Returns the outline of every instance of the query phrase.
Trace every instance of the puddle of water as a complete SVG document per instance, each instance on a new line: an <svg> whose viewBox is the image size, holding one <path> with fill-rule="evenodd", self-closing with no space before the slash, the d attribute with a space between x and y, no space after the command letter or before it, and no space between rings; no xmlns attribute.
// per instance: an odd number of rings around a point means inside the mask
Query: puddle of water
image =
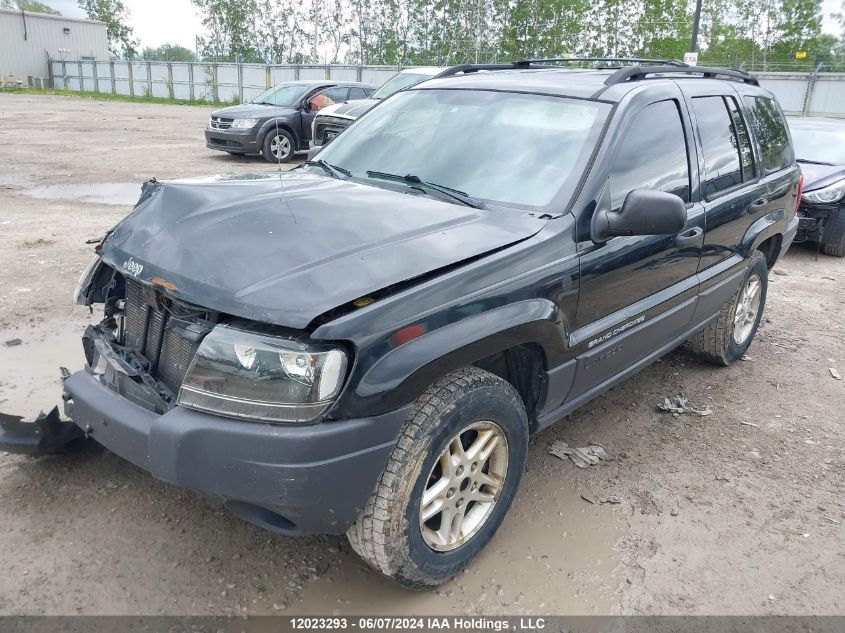
<svg viewBox="0 0 845 633"><path fill-rule="evenodd" d="M59 367L64 365L73 372L84 366L84 356L81 343L81 337L85 324L73 318L67 322L44 324L11 330L0 331L0 411L10 414L21 415L28 419L34 418L40 410L48 411L54 406L61 404L61 383ZM5 341L20 337L22 344L11 347L6 346Z"/></svg>
<svg viewBox="0 0 845 633"><path fill-rule="evenodd" d="M116 183L64 184L33 187L22 191L26 196L42 199L73 199L88 203L114 205L133 205L139 198L141 191L140 183L118 182Z"/></svg>
<svg viewBox="0 0 845 633"><path fill-rule="evenodd" d="M617 599L614 573L617 563L615 546L619 533L619 519L609 506L592 506L580 499L576 482L558 468L551 477L545 468L538 467L526 474L519 497L495 538L465 572L436 591L412 592L403 589L387 578L369 569L353 554L347 554L326 574L306 587L300 602L290 605L289 610L298 614L384 615L492 614L608 614L613 612ZM534 459L543 460L544 452L534 452Z"/></svg>

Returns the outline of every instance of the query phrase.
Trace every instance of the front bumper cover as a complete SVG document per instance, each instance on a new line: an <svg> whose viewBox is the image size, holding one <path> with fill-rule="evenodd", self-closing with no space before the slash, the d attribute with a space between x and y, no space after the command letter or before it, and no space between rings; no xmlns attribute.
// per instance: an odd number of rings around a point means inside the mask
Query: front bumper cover
<svg viewBox="0 0 845 633"><path fill-rule="evenodd" d="M243 519L275 531L291 535L346 532L368 498L387 462L407 413L407 408L377 417L295 426L286 426L240 421L177 406L161 416L133 403L109 389L87 371L79 371L65 380L65 413L94 440L163 481L192 490L222 503Z"/></svg>

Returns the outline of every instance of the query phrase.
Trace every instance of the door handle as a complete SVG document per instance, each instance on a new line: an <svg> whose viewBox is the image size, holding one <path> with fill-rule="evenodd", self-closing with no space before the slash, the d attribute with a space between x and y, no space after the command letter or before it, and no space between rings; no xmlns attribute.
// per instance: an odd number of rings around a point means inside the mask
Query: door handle
<svg viewBox="0 0 845 633"><path fill-rule="evenodd" d="M697 226L682 233L677 236L675 242L677 246L686 246L698 242L702 236L704 232L702 228Z"/></svg>
<svg viewBox="0 0 845 633"><path fill-rule="evenodd" d="M753 209L757 209L764 206L769 202L767 198L761 198L751 203L750 208Z"/></svg>

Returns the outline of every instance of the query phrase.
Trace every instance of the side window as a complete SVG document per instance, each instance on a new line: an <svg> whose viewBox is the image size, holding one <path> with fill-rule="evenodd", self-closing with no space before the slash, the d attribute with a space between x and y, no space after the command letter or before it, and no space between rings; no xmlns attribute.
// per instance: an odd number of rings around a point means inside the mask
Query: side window
<svg viewBox="0 0 845 633"><path fill-rule="evenodd" d="M719 96L693 98L692 102L702 146L705 165L703 188L705 196L711 197L719 192L743 183L738 140L734 130L734 124L723 97Z"/></svg>
<svg viewBox="0 0 845 633"><path fill-rule="evenodd" d="M676 100L668 100L655 103L645 107L636 115L619 148L610 177L611 210L620 209L628 193L634 189L654 189L676 194L686 202L690 199L689 169L686 140Z"/></svg>
<svg viewBox="0 0 845 633"><path fill-rule="evenodd" d="M742 164L742 182L746 182L754 179L754 152L751 151L751 138L748 134L748 130L742 117L742 114L739 110L739 106L733 97L725 97L725 101L728 105L728 110L731 114L731 119L734 125L734 132L739 143L739 159Z"/></svg>
<svg viewBox="0 0 845 633"><path fill-rule="evenodd" d="M750 112L751 122L751 128L757 140L760 150L763 175L767 175L791 165L794 161L794 156L784 118L780 108L774 100L769 98L746 96L745 101Z"/></svg>
<svg viewBox="0 0 845 633"><path fill-rule="evenodd" d="M362 88L358 87L353 87L349 89L349 100L363 99L367 98L367 93Z"/></svg>
<svg viewBox="0 0 845 633"><path fill-rule="evenodd" d="M319 110L329 105L346 101L346 97L348 92L348 88L337 86L325 89L319 92L310 99L311 109L313 111Z"/></svg>

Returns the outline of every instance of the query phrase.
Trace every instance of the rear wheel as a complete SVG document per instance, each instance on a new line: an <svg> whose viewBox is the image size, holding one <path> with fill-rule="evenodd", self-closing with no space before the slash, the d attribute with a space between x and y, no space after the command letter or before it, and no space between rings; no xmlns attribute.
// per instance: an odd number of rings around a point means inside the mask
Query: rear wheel
<svg viewBox="0 0 845 633"><path fill-rule="evenodd" d="M822 244L822 250L827 255L839 257L845 257L845 212L840 208L830 220L828 225L825 228Z"/></svg>
<svg viewBox="0 0 845 633"><path fill-rule="evenodd" d="M294 155L296 147L295 141L291 134L282 128L277 129L271 129L266 135L264 141L262 154L267 161L273 163L289 161Z"/></svg>
<svg viewBox="0 0 845 633"><path fill-rule="evenodd" d="M437 585L451 578L479 553L496 532L512 502L525 465L528 437L527 416L521 398L510 384L494 375L473 366L452 373L439 380L418 399L370 499L347 534L353 549L374 568L409 588L420 589Z"/></svg>
<svg viewBox="0 0 845 633"><path fill-rule="evenodd" d="M687 341L686 346L704 358L718 364L729 365L740 359L749 347L757 331L765 305L768 276L768 266L764 255L759 251L755 251L751 257L751 264L740 287L730 300L722 307L717 318Z"/></svg>

